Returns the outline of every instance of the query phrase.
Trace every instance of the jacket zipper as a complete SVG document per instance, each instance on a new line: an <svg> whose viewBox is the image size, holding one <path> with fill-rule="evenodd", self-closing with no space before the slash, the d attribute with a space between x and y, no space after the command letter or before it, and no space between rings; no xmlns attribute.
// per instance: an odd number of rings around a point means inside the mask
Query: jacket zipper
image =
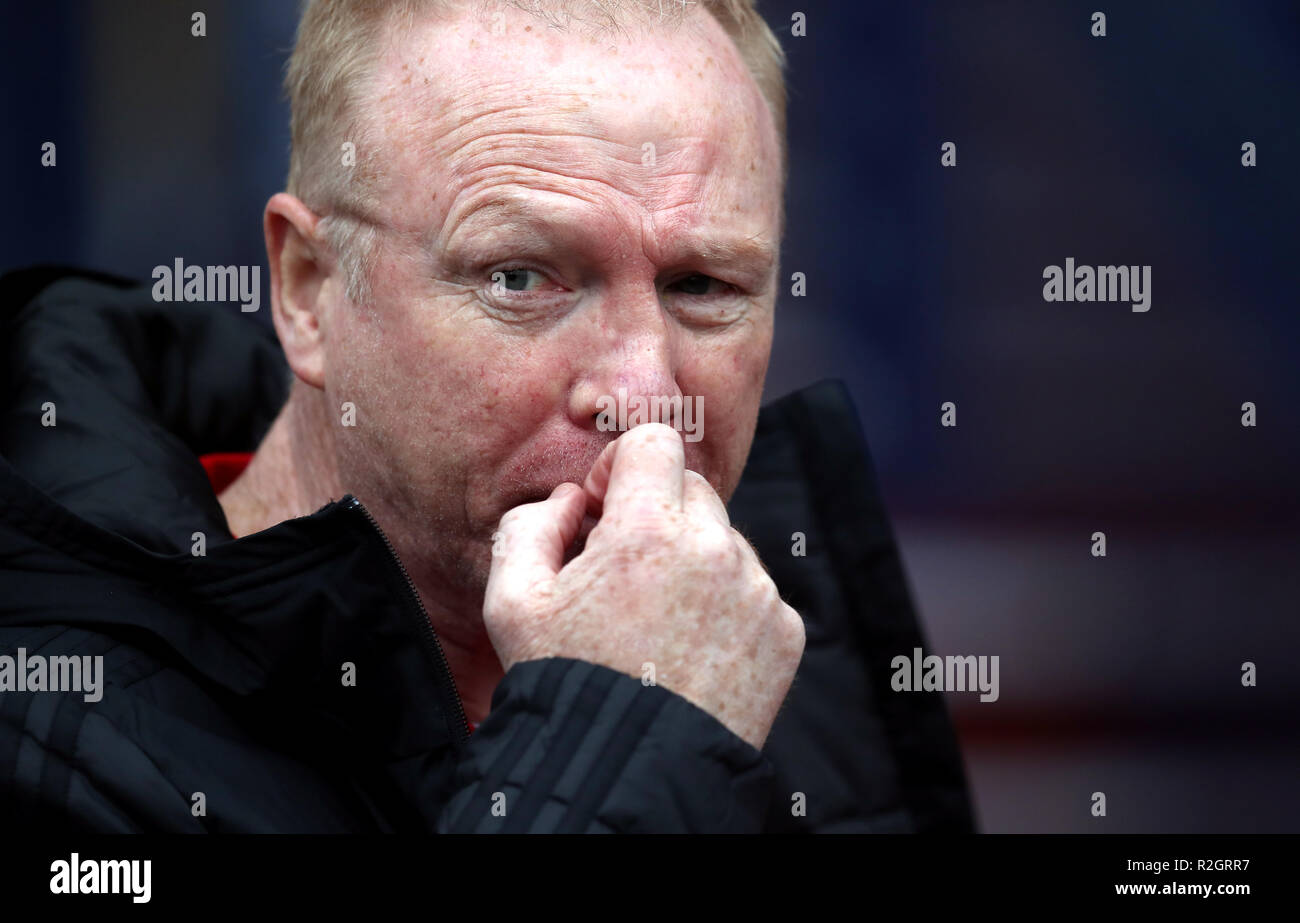
<svg viewBox="0 0 1300 923"><path fill-rule="evenodd" d="M450 700L460 731L460 740L463 744L469 739L470 733L462 702L443 649L413 582L408 572L387 536L372 515L356 497L349 497L348 508L360 512L377 535L381 538L391 560L405 582L408 592L405 600L407 609L418 618L418 629L428 651L434 659L435 665L446 679L451 691Z"/></svg>

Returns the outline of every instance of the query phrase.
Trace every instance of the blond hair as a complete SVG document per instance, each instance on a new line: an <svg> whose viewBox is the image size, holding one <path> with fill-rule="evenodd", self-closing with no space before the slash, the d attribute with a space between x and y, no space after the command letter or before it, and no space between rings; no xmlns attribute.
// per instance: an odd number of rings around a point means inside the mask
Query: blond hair
<svg viewBox="0 0 1300 923"><path fill-rule="evenodd" d="M417 13L444 13L459 5L455 0L305 0L295 45L287 67L285 87L291 106L291 151L287 190L318 212L327 212L318 229L336 252L351 300L361 303L369 299L368 277L375 251L375 227L368 219L367 194L377 176L360 161L349 175L339 170L339 137L350 138L360 147L375 129L362 115L361 105L388 27L395 21L410 27ZM782 176L785 170L785 56L779 42L755 8L755 0L691 0L711 14L731 38L770 109L781 145ZM562 29L576 21L600 29L618 29L630 16L656 14L662 19L683 14L688 3L678 0L508 0L509 4L533 13Z"/></svg>

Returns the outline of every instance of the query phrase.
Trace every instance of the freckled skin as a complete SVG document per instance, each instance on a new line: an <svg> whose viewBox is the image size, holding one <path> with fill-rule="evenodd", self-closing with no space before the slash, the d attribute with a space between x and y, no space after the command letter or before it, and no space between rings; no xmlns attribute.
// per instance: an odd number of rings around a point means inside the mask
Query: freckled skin
<svg viewBox="0 0 1300 923"><path fill-rule="evenodd" d="M351 491L367 505L404 561L440 635L470 719L485 715L495 683L520 651L566 652L638 675L640 646L681 674L680 692L711 711L728 711L746 739L761 742L791 679L802 645L802 623L777 597L752 550L732 551L714 523L702 548L715 557L690 557L693 544L649 550L605 529L600 540L613 556L569 577L569 591L608 605L610 587L628 587L627 564L643 580L673 573L693 582L690 598L656 605L652 586L640 591L638 618L593 646L610 613L569 608L575 623L552 637L504 628L509 618L531 619L522 609L498 622L495 651L484 622L484 593L493 568L492 537L506 513L545 497L560 483L582 484L616 434L596 428L601 396L683 396L703 401L702 441L684 444L684 463L726 500L738 482L752 440L772 338L778 250L781 169L778 137L768 107L721 26L697 8L670 26L641 26L597 38L543 27L528 13L506 8L499 29L471 7L389 36L364 109L378 130L374 141L357 147L360 164L380 177L369 217L379 230L369 305L353 306L333 261L312 256L315 214L284 193L268 202L267 231L277 329L300 383L246 473L220 498L234 529L244 535ZM729 645L731 671L688 680L691 652L712 660L711 645ZM767 638L776 623L781 664L744 661L750 631ZM494 292L492 273L523 269L527 292ZM698 531L691 516L664 507L655 530L675 522L687 537ZM357 426L339 427L337 408L346 400L357 405Z"/></svg>
<svg viewBox="0 0 1300 923"><path fill-rule="evenodd" d="M634 428L603 450L581 490L564 485L544 501L516 507L501 520L503 545L494 562L484 601L484 620L503 665L554 656L589 660L635 676L653 663L658 682L699 706L757 748L761 748L801 659L805 636L800 616L783 603L752 547L730 526L722 501L703 477L685 468L682 442L677 433L659 422ZM559 555L594 498L602 511L581 556L566 562Z"/></svg>
<svg viewBox="0 0 1300 923"><path fill-rule="evenodd" d="M368 424L340 446L342 482L360 496L378 499L386 529L391 523L445 574L482 586L486 579L491 536L501 515L525 495L534 500L562 481L580 482L611 435L595 428L596 398L625 386L630 394L703 396L704 440L687 445L687 461L725 497L735 488L750 444L771 342L775 264L750 275L731 324L696 326L662 290L675 273L723 273L728 267L693 260L678 248L689 235L763 239L776 255L779 188L778 144L766 106L724 33L705 13L691 17L688 25L619 40L616 58L570 34L532 28L529 14L508 10L500 37L472 13L418 27L387 54L379 72L384 167L382 256L373 280L376 323L364 312L340 312L328 359L330 405L349 399L367 409ZM546 230L468 214L477 206L500 195L534 203L565 222L562 258L528 259L573 294L539 323L486 308L481 295L490 282L479 256L530 257ZM709 61L711 80L703 83L674 64ZM642 144L655 144L657 166L642 166ZM409 80L428 71L430 92Z"/></svg>

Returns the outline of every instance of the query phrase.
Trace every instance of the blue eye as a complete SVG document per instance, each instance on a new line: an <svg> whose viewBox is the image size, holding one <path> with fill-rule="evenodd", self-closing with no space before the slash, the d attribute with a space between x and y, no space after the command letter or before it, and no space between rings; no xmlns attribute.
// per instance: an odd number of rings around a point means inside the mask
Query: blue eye
<svg viewBox="0 0 1300 923"><path fill-rule="evenodd" d="M517 268L493 272L492 277L493 288L499 291L509 291L520 292L536 290L542 284L543 276L536 271L524 268Z"/></svg>

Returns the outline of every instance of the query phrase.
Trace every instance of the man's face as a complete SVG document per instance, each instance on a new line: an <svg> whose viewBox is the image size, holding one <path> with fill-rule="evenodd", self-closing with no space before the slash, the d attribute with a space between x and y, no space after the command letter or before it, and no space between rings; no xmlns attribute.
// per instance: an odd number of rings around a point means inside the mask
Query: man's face
<svg viewBox="0 0 1300 923"><path fill-rule="evenodd" d="M725 500L733 492L750 448L771 343L779 230L780 169L778 140L768 108L726 34L707 14L695 9L682 23L594 37L577 26L558 32L526 12L507 10L426 21L386 48L366 112L381 129L381 143L357 156L377 159L381 249L371 280L373 310L337 306L328 315L326 390L332 409L349 400L357 406L357 426L339 429L341 483L420 549L421 562L468 589L481 591L490 565L491 537L501 516L515 505L543 498L561 481L582 482L604 445L619 435L597 427L603 396L684 396L702 405L702 440L686 443L686 465L704 475Z"/></svg>

